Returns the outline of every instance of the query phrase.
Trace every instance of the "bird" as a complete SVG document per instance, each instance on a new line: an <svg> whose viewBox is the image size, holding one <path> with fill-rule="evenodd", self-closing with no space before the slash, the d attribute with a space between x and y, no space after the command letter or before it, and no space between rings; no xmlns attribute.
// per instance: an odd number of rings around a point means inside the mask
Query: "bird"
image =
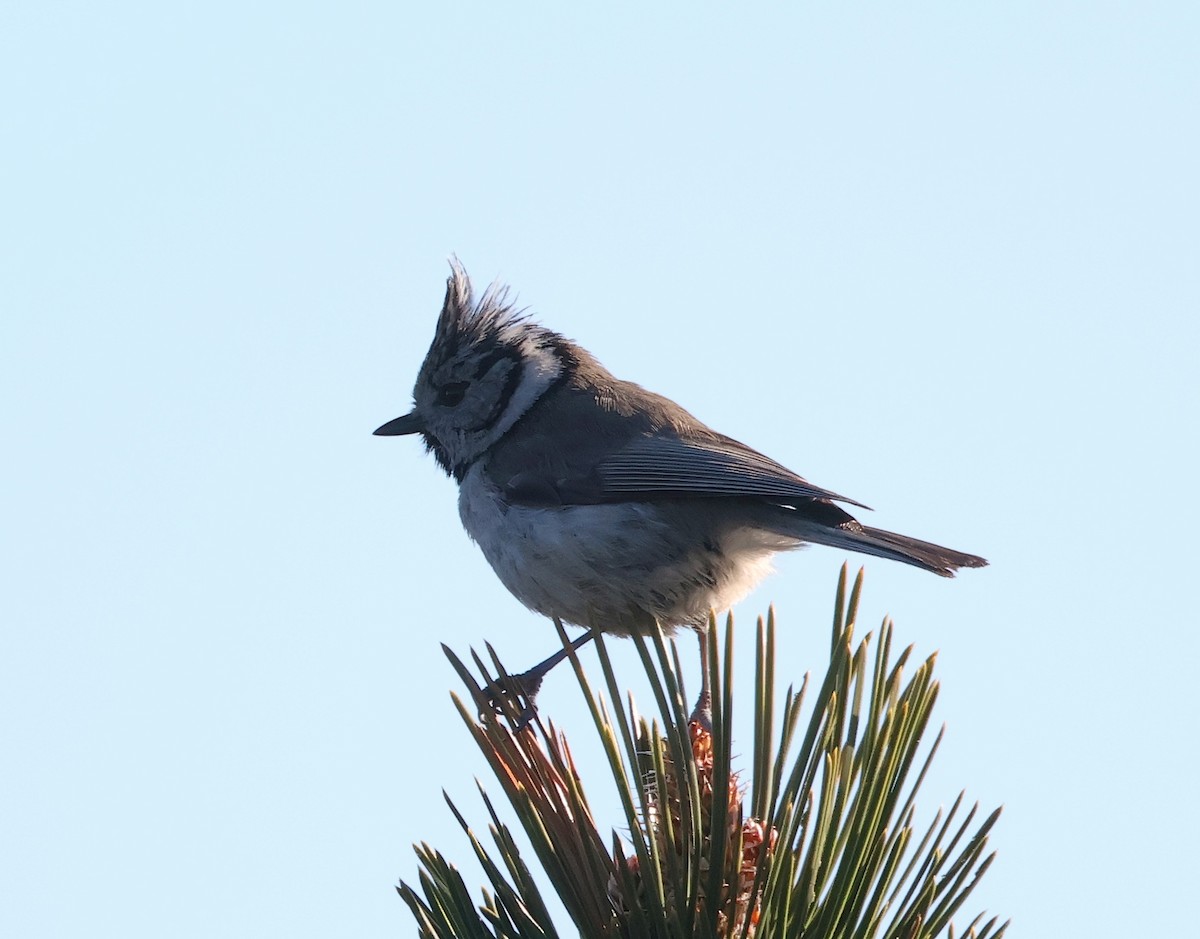
<svg viewBox="0 0 1200 939"><path fill-rule="evenodd" d="M457 482L460 522L508 591L531 611L588 630L569 646L579 648L598 632L622 636L689 628L701 635L702 690L692 717L703 722L709 704L704 632L712 614L730 609L771 572L773 555L811 543L902 562L948 578L959 569L985 567L985 558L862 524L841 506L868 507L817 485L747 445L709 427L671 399L616 377L582 346L539 324L509 299L509 289L496 281L477 298L464 267L453 258L435 334L415 381L412 411L375 429L378 436L419 435L440 468ZM493 693L517 693L526 701L518 727L529 723L544 675L569 654L564 647Z"/></svg>

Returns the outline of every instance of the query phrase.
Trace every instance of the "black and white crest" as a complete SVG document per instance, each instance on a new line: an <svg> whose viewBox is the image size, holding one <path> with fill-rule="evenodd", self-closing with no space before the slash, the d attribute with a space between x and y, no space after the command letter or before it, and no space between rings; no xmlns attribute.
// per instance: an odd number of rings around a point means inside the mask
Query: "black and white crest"
<svg viewBox="0 0 1200 939"><path fill-rule="evenodd" d="M509 302L509 288L494 281L476 303L471 282L464 268L455 258L451 260L451 275L447 280L445 296L430 351L430 356L436 355L438 361L432 363L427 360L426 365L436 365L454 355L465 346L480 346L486 344L503 344L505 336L528 319Z"/></svg>

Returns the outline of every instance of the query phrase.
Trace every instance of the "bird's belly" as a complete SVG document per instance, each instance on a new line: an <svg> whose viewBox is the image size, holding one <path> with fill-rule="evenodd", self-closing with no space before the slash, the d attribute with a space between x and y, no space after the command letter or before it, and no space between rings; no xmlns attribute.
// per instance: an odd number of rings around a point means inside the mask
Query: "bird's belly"
<svg viewBox="0 0 1200 939"><path fill-rule="evenodd" d="M483 472L474 468L461 482L459 504L461 520L505 586L526 606L547 616L616 633L647 630L656 618L664 628L705 623L710 610L723 611L747 594L771 569L769 556L796 543L742 524L713 504L624 503L601 505L529 507L506 504Z"/></svg>

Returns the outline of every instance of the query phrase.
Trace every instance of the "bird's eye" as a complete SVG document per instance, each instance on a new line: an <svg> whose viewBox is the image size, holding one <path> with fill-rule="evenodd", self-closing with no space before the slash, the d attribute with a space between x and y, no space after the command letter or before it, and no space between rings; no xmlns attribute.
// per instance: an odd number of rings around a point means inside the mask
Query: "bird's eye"
<svg viewBox="0 0 1200 939"><path fill-rule="evenodd" d="M440 389L436 401L438 405L446 407L453 407L458 405L462 401L469 386L469 382L462 381L448 383Z"/></svg>

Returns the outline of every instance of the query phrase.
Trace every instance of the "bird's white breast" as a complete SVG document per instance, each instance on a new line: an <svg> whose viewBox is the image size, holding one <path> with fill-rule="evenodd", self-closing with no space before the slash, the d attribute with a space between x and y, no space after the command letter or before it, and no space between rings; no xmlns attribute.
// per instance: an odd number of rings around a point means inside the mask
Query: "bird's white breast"
<svg viewBox="0 0 1200 939"><path fill-rule="evenodd" d="M728 522L718 515L696 521L704 506L693 506L683 524L653 503L534 507L507 504L479 461L460 482L459 507L462 522L506 587L530 609L579 625L598 625L608 631L621 633L648 628L653 617L665 627L703 623L710 609L726 610L771 571L770 554L796 544L769 533Z"/></svg>

